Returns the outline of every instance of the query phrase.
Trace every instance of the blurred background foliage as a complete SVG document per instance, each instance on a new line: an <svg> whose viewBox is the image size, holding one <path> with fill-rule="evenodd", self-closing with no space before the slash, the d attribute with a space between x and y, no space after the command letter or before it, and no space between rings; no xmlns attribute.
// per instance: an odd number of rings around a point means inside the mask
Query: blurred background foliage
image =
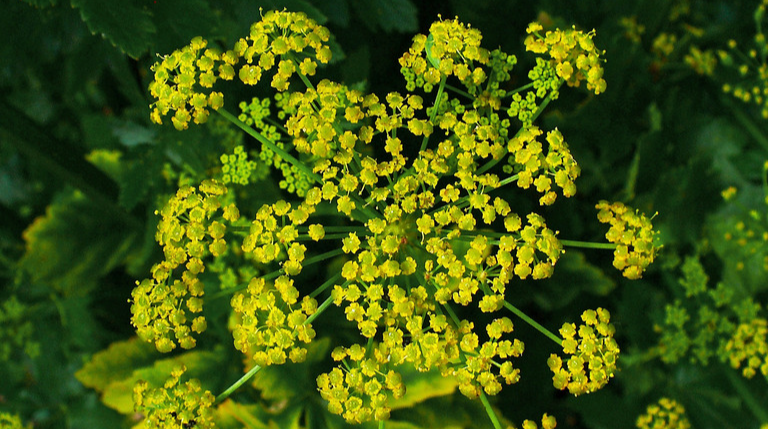
<svg viewBox="0 0 768 429"><path fill-rule="evenodd" d="M432 20L456 16L482 31L484 45L518 55L520 81L533 60L522 53L524 30L529 21L596 30L596 46L605 49L607 92L597 97L566 90L539 121L544 129L560 128L582 170L577 195L546 210L547 223L565 239L601 241L604 232L594 219L594 205L599 199L619 200L653 215L665 247L658 261L640 281L628 281L612 268L609 252L571 251L558 264L555 276L545 282L521 282L512 289L514 302L550 330L576 318L583 309L601 306L612 310L622 353L620 374L601 392L574 398L554 390L545 363L553 345L519 321L515 333L526 344L521 381L495 398L494 406L512 423L546 413L557 416L560 428L632 428L638 415L664 395L683 403L695 428L755 428L768 421L766 377L745 378L715 357L706 366L687 355L674 362L661 359L660 338L667 328L666 307L676 302L694 314L703 301L692 301L680 284L682 261L694 256L708 277L707 288L723 283L759 304L766 302L765 242L755 242L756 251L731 246L723 238L745 221L758 236L767 228L763 165L768 156L767 126L758 108L723 93L722 85L746 79L703 54L727 49L729 39L749 47L758 31L755 20L756 0L521 1L497 0L426 2L407 0L117 0L9 0L0 21L0 129L0 345L0 411L16 414L36 428L131 427L137 420L128 401L133 379L152 377L152 369L183 360L215 393L227 387L243 371L226 327L225 308L209 310L224 324L201 341L197 351L163 358L133 339L128 299L133 286L161 256L153 237L157 221L153 212L174 192L180 179L199 182L218 166L218 156L232 149L233 132L211 125L182 132L149 124L149 68L156 59L200 35L228 47L267 9L302 11L329 28L334 36L334 62L320 74L380 94L404 88L397 61L417 32L426 33ZM338 337L316 342L305 364L271 369L218 410L222 427L265 427L270 421L280 427L342 427L341 421L330 417L316 392L314 377L329 367L327 350L346 333L337 326L341 313L330 312L318 321L318 332L336 332ZM392 427L488 427L485 412L434 377L414 375L411 397L394 409ZM258 90L233 86L227 100L249 100ZM266 183L253 204L282 193L275 183ZM725 202L720 191L734 185L738 196Z"/></svg>

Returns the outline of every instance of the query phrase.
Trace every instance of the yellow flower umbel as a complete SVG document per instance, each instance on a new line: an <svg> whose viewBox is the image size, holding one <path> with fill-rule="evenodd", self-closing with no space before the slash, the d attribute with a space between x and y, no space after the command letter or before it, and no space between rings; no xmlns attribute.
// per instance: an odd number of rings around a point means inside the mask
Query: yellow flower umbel
<svg viewBox="0 0 768 429"><path fill-rule="evenodd" d="M737 328L734 334L728 341L725 347L725 351L731 366L735 369L741 368L742 364L745 364L742 370L743 377L752 378L759 370L768 380L768 320L760 318L755 318L749 323L741 323Z"/></svg>
<svg viewBox="0 0 768 429"><path fill-rule="evenodd" d="M527 29L528 35L525 40L526 50L538 53L548 53L558 76L570 86L577 87L585 80L587 89L598 95L606 90L606 82L603 78L602 57L603 52L597 49L592 40L595 34L594 30L590 32L585 33L574 28L563 30L558 29L541 34L543 27L538 22L532 22Z"/></svg>
<svg viewBox="0 0 768 429"><path fill-rule="evenodd" d="M583 323L577 330L575 324L566 322L560 330L563 340L562 344L564 353L571 356L567 358L564 366L561 358L555 354L551 355L547 363L554 374L553 379L554 387L562 390L567 388L574 395L593 392L603 387L614 374L616 370L616 362L619 356L619 348L613 337L615 329L609 322L610 315L607 310L600 308L596 310L587 310L581 316Z"/></svg>
<svg viewBox="0 0 768 429"><path fill-rule="evenodd" d="M222 52L214 48L207 48L207 40L196 37L189 45L166 56L152 67L154 78L149 87L151 95L157 100L152 104L151 119L158 124L162 123L162 118L173 111L172 124L179 130L186 129L191 120L199 124L207 121L210 109L217 110L223 106L223 93L211 90L218 79L233 80L236 76L246 85L257 85L264 73L270 71L274 72L271 85L279 91L287 91L290 77L298 72L301 76L314 75L318 62L329 63L332 53L327 44L329 33L327 28L318 25L302 13L268 11L261 20L253 25L248 37L239 39L232 50Z"/></svg>
<svg viewBox="0 0 768 429"><path fill-rule="evenodd" d="M250 37L238 41L230 54L242 83L256 85L266 70L272 70L278 121L267 117L272 101L248 104L240 119L222 109L218 112L263 144L268 163L281 169L286 181L280 185L299 198L298 202L277 201L259 207L242 241L243 257L276 270L252 281L232 298L234 345L261 366L303 360L306 345L315 334L309 323L329 305L337 304L362 337L360 343L334 349L332 356L340 365L317 378L318 387L331 412L352 423L389 418L388 398L405 394L399 367L407 364L423 372L435 370L458 381L459 390L469 398L480 397L490 411L486 396L499 393L503 384L517 383L520 374L511 361L523 353L523 343L514 337L511 319L489 314L514 307L507 300L507 286L516 279L548 279L564 250L557 234L538 213L516 213L501 188L515 184L538 193L541 206L554 203L558 187L566 198L574 195L579 169L558 129L546 134L532 124L564 83L577 87L584 80L588 89L598 94L605 89L599 52L592 42L593 33L556 30L541 36L534 24L527 47L550 58L539 58L528 76L533 82L513 94L510 106L501 107L517 59L498 50L490 52L480 47L481 33L456 20L435 22L428 35L418 35L400 61L408 93L365 94L325 79L313 85L306 77L330 58L327 30L299 14L274 11L252 26ZM575 327L563 329L564 349L571 356L561 387L580 393L597 390L614 374L617 351L607 310L587 311L576 342ZM332 292L319 307L313 298L301 298L297 281L305 266L341 256L341 269L309 296ZM470 306L490 315L487 323L479 326L458 317L455 306ZM336 240L338 248L306 259L312 241ZM301 78L307 89L288 92L291 77ZM319 211L326 226L308 222ZM545 416L542 423L546 429L554 427L554 419ZM524 126L516 131L511 125L519 120ZM435 88L435 99L424 99Z"/></svg>
<svg viewBox="0 0 768 429"><path fill-rule="evenodd" d="M299 293L293 285L293 280L286 276L280 276L269 288L263 278L252 278L246 292L236 294L231 301L232 307L239 319L233 330L234 343L236 348L246 354L252 354L254 363L261 366L285 364L287 357L293 362L303 362L308 351L299 345L299 341L308 344L314 338L315 332L307 321L317 308L316 300L305 296L300 303L298 299Z"/></svg>
<svg viewBox="0 0 768 429"><path fill-rule="evenodd" d="M676 401L668 398L661 398L657 404L648 405L646 413L638 417L636 423L637 429L688 429L692 426L686 416L684 407Z"/></svg>
<svg viewBox="0 0 768 429"><path fill-rule="evenodd" d="M181 383L180 379L187 368L183 366L175 369L171 374L171 378L166 381L163 387L151 388L146 381L140 381L134 386L133 396L135 411L144 415L144 427L151 429L161 429L194 428L209 429L216 428L213 420L211 407L215 399L209 390L203 391L199 380L194 379Z"/></svg>
<svg viewBox="0 0 768 429"><path fill-rule="evenodd" d="M624 276L630 279L637 279L641 277L643 272L654 259L659 248L654 244L655 233L650 219L637 210L633 211L620 202L609 203L604 200L595 206L599 210L598 219L601 223L609 223L611 227L605 236L608 241L617 245L614 254L613 266L622 272Z"/></svg>
<svg viewBox="0 0 768 429"><path fill-rule="evenodd" d="M550 416L545 413L542 417L542 424L541 429L553 429L558 425L554 416ZM534 421L530 420L525 420L522 425L522 429L538 429L538 425Z"/></svg>
<svg viewBox="0 0 768 429"><path fill-rule="evenodd" d="M186 349L194 348L196 341L192 333L202 333L208 326L203 316L192 317L202 312L204 285L198 276L205 268L203 260L207 255L220 256L228 249L224 237L227 228L224 222L233 222L239 218L239 212L233 204L223 208L223 214L219 213L222 205L219 198L228 191L224 186L213 180L205 180L198 189L188 186L179 189L159 213L162 217L155 237L163 249L165 260L152 267L152 278L138 282L132 293L131 320L140 338L154 343L160 352L170 352L177 344Z"/></svg>
<svg viewBox="0 0 768 429"><path fill-rule="evenodd" d="M0 429L31 429L32 427L31 423L24 427L21 420L19 416L6 413L2 412L0 415Z"/></svg>

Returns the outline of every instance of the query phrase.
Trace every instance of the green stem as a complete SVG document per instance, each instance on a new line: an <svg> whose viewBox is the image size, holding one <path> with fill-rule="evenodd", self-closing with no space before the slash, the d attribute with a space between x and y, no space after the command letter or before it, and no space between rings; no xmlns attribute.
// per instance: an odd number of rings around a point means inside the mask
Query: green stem
<svg viewBox="0 0 768 429"><path fill-rule="evenodd" d="M442 101L442 97L445 89L446 84L447 76L443 76L440 82L434 105L430 115L429 120L430 124L433 124L439 108ZM422 152L426 149L429 137L425 135L422 141L420 152Z"/></svg>
<svg viewBox="0 0 768 429"><path fill-rule="evenodd" d="M337 249L309 258L305 259L302 265L304 267L312 264L326 260L344 253L342 249Z"/></svg>
<svg viewBox="0 0 768 429"><path fill-rule="evenodd" d="M751 118L747 116L738 104L732 101L730 97L723 95L725 96L721 96L721 101L727 106L729 111L734 115L738 122L740 122L751 136L766 150L768 150L768 139Z"/></svg>
<svg viewBox="0 0 768 429"><path fill-rule="evenodd" d="M768 412L763 404L760 403L752 394L743 380L733 369L725 367L725 371L726 375L731 383L742 399L747 407L757 419L764 423L768 422Z"/></svg>
<svg viewBox="0 0 768 429"><path fill-rule="evenodd" d="M524 321L553 341L559 346L563 346L562 345L563 340L559 337L534 320L528 316L516 307L510 303L504 300L504 307L505 307Z"/></svg>
<svg viewBox="0 0 768 429"><path fill-rule="evenodd" d="M224 391L224 392L217 396L214 403L219 403L229 397L232 393L249 380L257 373L263 368L257 364L237 381Z"/></svg>
<svg viewBox="0 0 768 429"><path fill-rule="evenodd" d="M613 243L600 243L590 242L571 240L562 240L561 238L560 243L565 246L578 248L599 249L606 249L611 250L616 249L617 245Z"/></svg>
<svg viewBox="0 0 768 429"><path fill-rule="evenodd" d="M330 306L333 301L333 299L330 295L317 309L312 315L308 317L304 323L305 325L311 323Z"/></svg>
<svg viewBox="0 0 768 429"><path fill-rule="evenodd" d="M309 295L312 299L313 298L317 296L329 287L338 281L341 277L341 273L339 272L330 278L314 291Z"/></svg>
<svg viewBox="0 0 768 429"><path fill-rule="evenodd" d="M513 182L517 181L519 177L519 173L514 175L506 178L500 181L498 185L495 189L497 189ZM488 165L487 163L481 170L488 170L484 167Z"/></svg>
<svg viewBox="0 0 768 429"><path fill-rule="evenodd" d="M380 429L384 429L385 427L385 422L386 421L382 420L378 422L378 428Z"/></svg>
<svg viewBox="0 0 768 429"><path fill-rule="evenodd" d="M455 93L463 96L469 99L474 99L474 97L469 93L457 87L450 85L446 85L446 89L447 89Z"/></svg>
<svg viewBox="0 0 768 429"><path fill-rule="evenodd" d="M258 132L241 121L236 117L221 107L217 112L244 131L249 135L259 141L286 161L307 175L312 180L316 183L322 183L322 177L314 172L303 163L296 158L277 146L276 144Z"/></svg>
<svg viewBox="0 0 768 429"><path fill-rule="evenodd" d="M480 394L480 398L483 405L488 415L492 422L495 429L501 429L502 427L497 416L492 408L490 403L484 391L481 390Z"/></svg>

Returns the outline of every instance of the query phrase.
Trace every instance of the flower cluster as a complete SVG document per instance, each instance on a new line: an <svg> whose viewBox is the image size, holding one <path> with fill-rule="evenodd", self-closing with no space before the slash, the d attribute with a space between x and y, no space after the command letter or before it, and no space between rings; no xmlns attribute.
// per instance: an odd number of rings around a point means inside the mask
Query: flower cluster
<svg viewBox="0 0 768 429"><path fill-rule="evenodd" d="M475 65L488 65L491 56L488 51L480 46L482 34L455 19L451 21L440 20L431 24L429 36L421 34L414 37L412 46L400 59L401 70L407 82L406 89L411 92L416 88L423 88L427 93L443 79L449 76L455 76L467 87L470 94L475 94L480 86L488 78L484 68Z"/></svg>
<svg viewBox="0 0 768 429"><path fill-rule="evenodd" d="M620 202L609 203L601 200L595 207L599 210L598 219L601 223L609 223L611 227L605 236L608 241L617 245L614 254L613 266L622 272L624 276L630 279L638 279L655 257L658 249L654 242L655 233L650 219L637 210L633 211Z"/></svg>
<svg viewBox="0 0 768 429"><path fill-rule="evenodd" d="M182 366L173 370L170 378L164 383L163 387L151 388L146 381L140 381L134 386L133 393L135 411L144 415L144 427L162 429L191 428L216 428L213 420L211 407L215 399L209 390L204 392L198 379L191 379L181 384L180 379L186 371L186 367Z"/></svg>
<svg viewBox="0 0 768 429"><path fill-rule="evenodd" d="M280 188L295 194L300 197L304 197L312 182L306 173L290 163L266 145L262 145L259 155L260 165L266 167L264 171L259 173L265 176L269 173L266 168L273 167L282 173L283 178L279 183ZM267 139L273 142L278 150L286 150L286 142L280 141L281 135L274 123L269 121L271 101L269 98L253 98L251 103L240 102L241 114L237 117L240 121L257 130ZM275 95L279 110L278 117L284 118L286 114L284 110L288 98L279 93Z"/></svg>
<svg viewBox="0 0 768 429"><path fill-rule="evenodd" d="M365 94L325 79L312 86L305 77L314 74L316 63L329 61L328 31L300 14L270 12L225 54L235 64L245 62L236 74L245 84L257 84L265 70L276 69L271 85L281 92L274 98L279 122L269 117L271 101L254 99L250 104L241 104L240 120L222 110L221 114L245 129L263 144L260 159L284 172L281 187L298 196L300 202L279 201L262 205L250 223L239 250L255 264L279 266L273 273L254 278L232 297L234 345L260 366L302 361L314 333L310 321L330 303L337 305L367 343L335 348L331 357L340 364L317 378L318 387L330 410L353 423L389 418L388 398L403 396L405 389L399 367L408 364L423 372L433 370L458 380L459 390L469 398L500 393L503 384L515 384L521 375L510 360L523 354L524 343L511 337L513 326L511 319L491 314L512 305L505 301L507 285L515 279L543 279L551 276L564 248L539 213L517 214L499 189L514 184L523 189L535 188L542 206L554 203L558 187L566 198L574 195L579 169L558 129L545 133L533 124L541 109L536 99L554 100L561 85L579 86L583 80L593 93L605 91L600 54L592 42L594 32L552 30L540 36L541 25L530 25L526 48L550 57L539 60L528 76L533 82L525 98L516 93L509 108L501 109L515 56L480 48L481 33L455 20L434 23L428 35L418 35L400 61L408 91L438 89L433 104L414 93ZM163 245L167 260L152 272L154 279L134 293L135 323L141 334L167 347L172 333L184 332L184 324L159 316L198 302L203 290L184 286L203 269L201 249L218 256L227 247L216 247L226 231L224 223L212 218L219 205L208 212L186 202L196 190L186 189L164 209L158 241ZM613 374L618 353L607 310L585 311L577 342L575 325L563 326L563 348L570 356L564 370L558 357L551 358L556 385L578 394L601 388ZM331 296L319 307L313 298L302 295L294 281L306 265L337 256L342 252L341 271L310 296L331 290ZM341 249L306 259L308 241L341 240ZM453 307L471 306L490 316L484 326L460 319ZM186 262L182 280L165 287L170 272ZM308 89L288 92L288 80L297 73ZM625 265L651 262L652 257L637 261L635 240ZM516 135L509 129L515 117L525 125ZM546 429L555 427L555 419L545 415L541 422ZM319 211L327 226L308 222ZM159 300L153 296L158 288L169 291ZM462 87L452 99L455 81Z"/></svg>
<svg viewBox="0 0 768 429"><path fill-rule="evenodd" d="M248 159L248 155L242 146L236 146L233 154L225 154L221 155L220 159L222 163L222 180L223 184L235 183L241 185L246 185L249 183L251 174L256 169L256 162Z"/></svg>
<svg viewBox="0 0 768 429"><path fill-rule="evenodd" d="M28 314L28 307L19 301L14 294L0 305L0 361L8 361L15 350L23 350L30 357L35 357L39 355L40 346L39 343L33 340L34 328L33 323Z"/></svg>
<svg viewBox="0 0 768 429"><path fill-rule="evenodd" d="M733 256L726 262L738 271L743 271L746 267L761 269L768 272L768 221L756 210L747 210L739 216L724 216L718 219L722 228L726 230L722 236L724 240L724 250Z"/></svg>
<svg viewBox="0 0 768 429"><path fill-rule="evenodd" d="M714 75L714 71L717 64L717 59L714 52L711 50L702 50L696 46L690 46L689 53L684 56L684 62L698 74L703 75L710 76Z"/></svg>
<svg viewBox="0 0 768 429"><path fill-rule="evenodd" d="M614 374L616 370L616 362L619 356L619 348L613 337L615 329L609 322L610 315L607 310L600 308L596 310L588 310L583 313L581 318L584 323L577 329L574 323L565 323L559 331L563 339L562 345L564 353L571 355L567 360L564 368L562 359L555 354L551 355L547 363L554 374L553 379L554 387L561 390L568 389L570 393L576 395L593 392L603 387Z"/></svg>
<svg viewBox="0 0 768 429"><path fill-rule="evenodd" d="M550 416L545 413L542 417L542 424L541 429L553 429L558 425L554 416ZM522 429L538 429L538 425L534 421L530 420L525 420L522 425Z"/></svg>
<svg viewBox="0 0 768 429"><path fill-rule="evenodd" d="M603 77L604 71L602 67L601 51L596 48L593 41L595 31L585 33L574 28L563 30L558 29L549 31L542 35L543 28L541 24L535 22L530 24L526 30L529 35L525 39L526 50L539 54L548 53L558 76L566 82L569 86L578 87L582 81L586 81L587 89L598 95L606 90L606 83Z"/></svg>
<svg viewBox="0 0 768 429"><path fill-rule="evenodd" d="M154 79L149 88L151 94L156 100L152 105L151 119L158 124L162 122L162 118L173 111L172 123L178 130L186 129L191 119L197 124L206 122L209 114L208 107L217 111L223 104L223 94L215 91L205 92L213 88L218 79L233 80L236 76L246 85L257 85L265 71L275 71L270 85L279 91L287 91L290 78L297 72L303 76L316 74L317 61L328 63L332 55L327 43L330 34L326 28L318 25L302 13L279 12L271 11L265 14L262 19L251 27L250 35L237 41L233 49L222 53L217 49L207 48L207 41L199 37L194 39L191 44L166 56L152 67Z"/></svg>
<svg viewBox="0 0 768 429"><path fill-rule="evenodd" d="M543 194L538 201L542 205L552 205L556 198L556 194L552 189L553 182L562 190L565 197L571 197L576 193L576 187L574 182L580 173L580 169L575 160L569 151L561 133L556 129L547 133L545 139L548 144L547 153L544 153L542 144L536 139L544 133L538 127L532 126L524 129L509 141L507 149L514 157L510 156L508 165L504 172L517 174L517 184L520 188L527 189L533 184L539 193Z"/></svg>
<svg viewBox="0 0 768 429"><path fill-rule="evenodd" d="M757 31L753 39L754 46L745 52L739 50L736 40L730 40L728 44L729 51L722 50L717 53L722 64L729 69L734 70L736 83L725 83L722 88L725 93L729 93L746 103L753 103L761 108L762 117L768 119L768 42L763 31L766 6L768 6L768 1L764 0L757 6L754 16Z"/></svg>
<svg viewBox="0 0 768 429"><path fill-rule="evenodd" d="M625 17L620 18L619 24L624 30L624 36L628 39L635 44L640 44L642 35L644 34L646 29L645 26L637 22L637 16L633 16Z"/></svg>
<svg viewBox="0 0 768 429"><path fill-rule="evenodd" d="M234 76L234 67L237 58L212 48L206 49L207 41L198 36L188 45L163 58L162 62L153 65L154 79L149 85L150 94L158 100L152 104L151 120L159 125L170 110L175 112L171 120L175 128L182 130L187 128L190 120L198 124L205 123L209 115L209 108L216 110L223 105L223 93L213 91L207 94L197 91L197 86L208 89L212 88L217 79L231 80ZM218 70L214 69L219 62Z"/></svg>
<svg viewBox="0 0 768 429"><path fill-rule="evenodd" d="M731 366L736 369L745 364L742 370L743 377L752 378L759 370L768 380L768 320L761 318L755 318L749 323L743 323L739 325L725 347Z"/></svg>
<svg viewBox="0 0 768 429"><path fill-rule="evenodd" d="M648 406L645 414L638 417L636 423L637 429L689 429L691 425L685 413L685 409L681 404L674 400L667 398L661 398L657 403Z"/></svg>
<svg viewBox="0 0 768 429"><path fill-rule="evenodd" d="M299 302L299 293L288 276L280 276L269 288L264 279L257 277L251 279L246 292L235 294L231 301L231 305L239 320L233 329L234 345L241 352L252 355L253 362L260 366L277 365L285 363L287 357L293 362L302 362L306 358L307 350L299 346L298 342L308 343L314 338L315 333L307 318L317 311L317 304L315 300L306 296Z"/></svg>
<svg viewBox="0 0 768 429"><path fill-rule="evenodd" d="M321 374L317 379L317 383L321 396L329 403L328 408L332 413L342 415L346 421L353 423L360 423L374 419L380 421L388 419L391 410L387 405L388 392L396 399L402 397L405 392L405 386L399 373L391 369L385 373L381 371L380 363L370 358L366 358L366 351L362 346L355 344L350 347L338 347L333 351L332 356L338 362L344 360L347 365L347 370L343 371L339 367L335 368L328 373Z"/></svg>
<svg viewBox="0 0 768 429"><path fill-rule="evenodd" d="M19 416L3 412L0 412L0 429L31 429L33 425L29 424L24 426Z"/></svg>
<svg viewBox="0 0 768 429"><path fill-rule="evenodd" d="M158 213L162 216L157 228L156 239L163 248L165 259L152 268L152 278L138 282L132 293L132 322L141 338L154 343L160 352L170 352L177 344L186 349L193 348L197 342L191 333L201 333L207 328L204 316L191 317L202 312L204 285L198 276L205 269L203 258L207 255L219 256L226 252L227 246L224 236L227 228L224 222L235 222L239 217L239 210L232 204L222 208L221 198L228 189L214 180L205 180L197 189L190 186L182 187Z"/></svg>
<svg viewBox="0 0 768 429"><path fill-rule="evenodd" d="M668 62L668 58L675 49L675 46L678 41L676 35L671 33L661 32L656 36L652 42L651 51L655 56L656 58L655 62L661 66L662 66Z"/></svg>

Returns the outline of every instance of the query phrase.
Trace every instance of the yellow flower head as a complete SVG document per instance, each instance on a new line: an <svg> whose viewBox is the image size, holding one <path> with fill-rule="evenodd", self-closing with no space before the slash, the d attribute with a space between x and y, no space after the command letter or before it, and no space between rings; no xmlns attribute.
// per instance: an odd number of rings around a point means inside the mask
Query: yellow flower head
<svg viewBox="0 0 768 429"><path fill-rule="evenodd" d="M198 275L205 270L203 259L208 255L219 256L227 250L225 238L226 226L223 222L227 218L236 220L239 215L229 206L220 212L222 205L220 199L227 191L226 187L213 180L205 180L197 189L190 186L182 187L159 212L161 218L157 228L156 239L163 248L165 259L152 268L152 278L138 282L132 293L131 320L140 338L154 343L160 352L170 352L177 344L186 349L193 348L197 343L193 335L203 332L207 326L205 319L201 314L204 285Z"/></svg>
<svg viewBox="0 0 768 429"><path fill-rule="evenodd" d="M630 279L637 279L641 277L643 272L654 259L659 248L654 243L655 232L652 225L651 220L637 210L633 211L620 202L609 203L604 200L595 206L599 210L598 219L601 223L607 223L612 225L606 235L608 241L617 245L614 254L614 267L623 272L624 276Z"/></svg>
<svg viewBox="0 0 768 429"><path fill-rule="evenodd" d="M563 30L557 29L542 34L542 26L535 22L530 24L527 30L529 34L525 40L526 50L541 54L548 53L550 58L557 73L569 86L578 87L582 81L586 81L587 89L597 94L604 92L607 84L603 78L602 56L604 52L597 49L593 41L595 34L594 30L590 32L585 33L575 28Z"/></svg>
<svg viewBox="0 0 768 429"><path fill-rule="evenodd" d="M759 370L768 380L768 320L760 318L755 318L749 323L741 323L727 343L725 349L729 362L734 369L738 369L744 364L742 371L743 376L747 378L752 378Z"/></svg>
<svg viewBox="0 0 768 429"><path fill-rule="evenodd" d="M184 427L207 428L215 428L212 406L215 398L208 390L203 391L200 381L196 379L191 379L183 383L179 380L186 371L186 367L182 366L175 369L162 387L152 388L148 382L141 380L134 386L133 395L135 411L144 415L144 426L148 428Z"/></svg>
<svg viewBox="0 0 768 429"><path fill-rule="evenodd" d="M605 386L617 369L616 362L619 356L619 348L613 337L615 329L613 325L609 323L610 314L607 310L600 308L596 310L586 310L581 317L584 323L577 328L574 323L565 323L559 332L563 338L562 344L564 353L569 356L565 363L557 354L552 354L548 360L548 365L554 374L553 379L554 387L562 390L567 388L574 395L593 392Z"/></svg>
<svg viewBox="0 0 768 429"><path fill-rule="evenodd" d="M637 429L688 429L692 426L686 416L684 407L676 401L668 398L661 398L657 403L648 406L645 414L639 416L636 422Z"/></svg>

